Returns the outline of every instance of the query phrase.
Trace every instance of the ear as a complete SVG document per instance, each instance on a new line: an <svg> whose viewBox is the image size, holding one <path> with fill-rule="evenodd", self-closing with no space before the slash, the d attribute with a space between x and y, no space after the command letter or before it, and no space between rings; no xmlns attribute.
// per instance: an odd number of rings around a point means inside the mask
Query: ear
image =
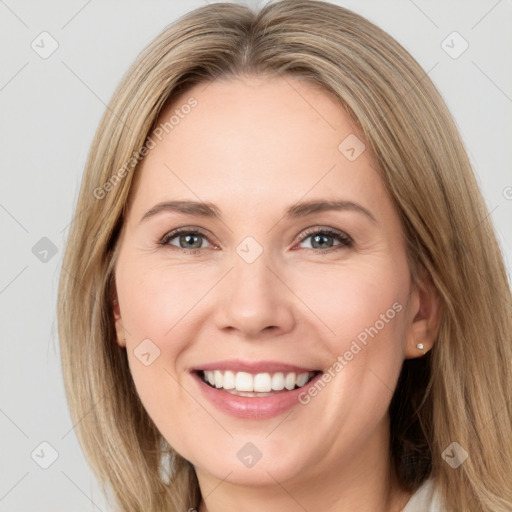
<svg viewBox="0 0 512 512"><path fill-rule="evenodd" d="M407 328L405 357L406 359L420 357L427 353L433 346L439 330L441 318L441 304L438 292L430 276L425 274L415 282L411 297L411 319ZM422 344L424 348L418 348L418 344Z"/></svg>
<svg viewBox="0 0 512 512"><path fill-rule="evenodd" d="M118 345L122 347L126 347L126 336L125 331L122 320L120 308L117 295L117 291L114 286L114 297L112 303L112 309L115 325L117 340Z"/></svg>

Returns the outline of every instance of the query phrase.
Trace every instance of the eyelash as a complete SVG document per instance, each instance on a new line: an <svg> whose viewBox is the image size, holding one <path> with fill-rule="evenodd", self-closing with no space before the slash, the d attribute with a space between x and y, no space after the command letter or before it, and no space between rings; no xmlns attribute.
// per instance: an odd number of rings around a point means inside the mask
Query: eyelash
<svg viewBox="0 0 512 512"><path fill-rule="evenodd" d="M322 234L330 236L338 240L340 244L326 249L304 248L305 252L328 253L344 248L348 248L352 247L354 243L351 237L341 231L335 230L331 228L313 228L305 231L298 243L301 243L311 236L318 234ZM170 247L173 249L193 255L199 253L206 248L192 249L187 249L175 246L171 246L169 242L178 235L185 234L199 235L205 238L209 241L207 235L201 230L186 228L178 228L164 235L159 242L160 246Z"/></svg>

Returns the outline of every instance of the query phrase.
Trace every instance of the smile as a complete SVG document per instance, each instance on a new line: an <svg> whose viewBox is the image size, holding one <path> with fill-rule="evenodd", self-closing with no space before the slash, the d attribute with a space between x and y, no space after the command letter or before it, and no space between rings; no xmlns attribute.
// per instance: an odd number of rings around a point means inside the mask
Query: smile
<svg viewBox="0 0 512 512"><path fill-rule="evenodd" d="M282 372L268 373L268 372L253 374L246 372L236 372L228 370L224 371L220 370L208 370L199 372L204 382L218 389L223 389L235 395L257 397L270 396L273 392L286 390L289 391L299 388L305 385L315 376L316 372L301 372L303 373L290 372L286 373Z"/></svg>
<svg viewBox="0 0 512 512"><path fill-rule="evenodd" d="M299 399L299 394L305 391L321 377L323 371L276 362L260 362L236 361L232 360L206 364L193 368L190 373L203 396L216 408L223 413L238 418L254 420L260 420L270 418L284 413L297 406L304 408Z"/></svg>

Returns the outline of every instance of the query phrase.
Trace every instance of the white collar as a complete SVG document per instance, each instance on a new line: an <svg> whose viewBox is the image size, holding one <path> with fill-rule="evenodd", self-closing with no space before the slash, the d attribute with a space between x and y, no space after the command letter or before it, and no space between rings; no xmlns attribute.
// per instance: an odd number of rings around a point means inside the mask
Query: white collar
<svg viewBox="0 0 512 512"><path fill-rule="evenodd" d="M433 479L429 478L423 482L423 483L411 497L401 512L442 512L441 503L437 490L435 489Z"/></svg>

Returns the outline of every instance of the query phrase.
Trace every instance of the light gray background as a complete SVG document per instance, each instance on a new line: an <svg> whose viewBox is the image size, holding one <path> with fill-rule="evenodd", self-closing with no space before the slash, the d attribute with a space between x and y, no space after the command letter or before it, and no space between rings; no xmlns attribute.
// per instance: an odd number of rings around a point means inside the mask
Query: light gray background
<svg viewBox="0 0 512 512"><path fill-rule="evenodd" d="M138 54L166 25L189 10L204 5L206 1L80 0L45 1L0 0L0 43L2 62L0 73L1 151L0 223L2 231L2 264L0 268L1 353L0 437L1 441L0 512L109 510L80 450L67 409L60 368L56 321L56 296L62 253L88 149L102 113L123 73ZM512 250L512 177L511 168L512 122L512 71L510 56L512 45L512 0L465 0L444 2L421 0L349 0L336 2L362 14L389 32L413 54L437 85L453 113L469 151L510 269ZM469 43L469 48L455 60L440 45L455 30ZM42 47L39 34L46 30L58 43L58 50L45 60L30 47L33 40ZM46 256L31 249L44 237L50 239L58 252ZM59 455L47 470L39 466L52 462L52 449L39 443L48 442ZM444 43L459 49L460 41L451 39Z"/></svg>

